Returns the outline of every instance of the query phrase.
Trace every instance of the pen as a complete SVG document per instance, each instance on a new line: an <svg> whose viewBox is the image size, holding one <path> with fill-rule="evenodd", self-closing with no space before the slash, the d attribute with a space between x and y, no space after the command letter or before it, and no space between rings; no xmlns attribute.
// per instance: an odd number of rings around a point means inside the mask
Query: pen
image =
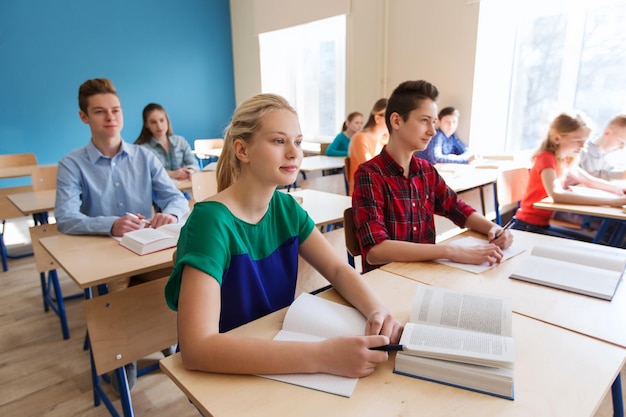
<svg viewBox="0 0 626 417"><path fill-rule="evenodd" d="M508 229L515 223L516 219L514 217L510 219L500 232L500 233L496 235L492 241L496 240Z"/></svg>
<svg viewBox="0 0 626 417"><path fill-rule="evenodd" d="M403 349L403 345L399 344L387 344L389 345L385 345L376 347L371 347L370 350L374 350L385 351L389 352L392 351L402 351Z"/></svg>
<svg viewBox="0 0 626 417"><path fill-rule="evenodd" d="M135 214L129 212L125 212L127 213L125 214L136 219L139 219L139 217ZM151 225L151 224L148 220L144 219L141 219L141 222L146 225Z"/></svg>

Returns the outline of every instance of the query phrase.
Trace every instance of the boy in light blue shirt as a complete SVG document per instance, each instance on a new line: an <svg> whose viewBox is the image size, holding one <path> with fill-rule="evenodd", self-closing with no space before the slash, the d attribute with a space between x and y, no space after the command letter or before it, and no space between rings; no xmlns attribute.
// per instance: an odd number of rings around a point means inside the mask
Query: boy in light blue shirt
<svg viewBox="0 0 626 417"><path fill-rule="evenodd" d="M165 224L178 222L189 210L188 202L171 181L159 160L150 151L123 141L120 134L123 127L123 115L120 101L114 86L108 79L91 79L82 84L79 90L79 115L82 121L90 126L92 137L87 145L71 152L60 161L58 169L55 214L59 231L69 234L101 234L117 236L143 227L142 219L150 219L151 226L157 228ZM153 216L153 203L161 209Z"/></svg>
<svg viewBox="0 0 626 417"><path fill-rule="evenodd" d="M152 152L139 146L124 142L120 134L123 127L123 114L119 98L113 84L107 79L90 79L79 87L79 115L82 121L90 126L91 139L87 145L73 151L61 160L58 167L55 212L58 231L69 234L95 234L121 236L127 232L145 227L143 219L149 219L150 226L155 228L180 221L189 210L188 202L170 179L162 164ZM107 284L110 292L122 290L129 285L130 278L124 278ZM136 379L136 362L126 365L129 387L133 389ZM153 217L153 203L160 209ZM170 354L171 349L165 349L164 355Z"/></svg>

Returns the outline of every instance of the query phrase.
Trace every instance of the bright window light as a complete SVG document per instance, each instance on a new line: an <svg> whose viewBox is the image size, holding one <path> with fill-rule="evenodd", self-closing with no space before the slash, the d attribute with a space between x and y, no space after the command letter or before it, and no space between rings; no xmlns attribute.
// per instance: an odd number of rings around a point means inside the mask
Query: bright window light
<svg viewBox="0 0 626 417"><path fill-rule="evenodd" d="M345 44L346 22L345 15L334 17L298 26L261 34L259 38L260 45L262 89L264 93L276 93L286 98L297 110L304 138L310 140L335 136L345 116Z"/></svg>
<svg viewBox="0 0 626 417"><path fill-rule="evenodd" d="M493 149L495 145L503 147L499 151L513 152L536 149L545 137L550 123L558 113L574 109L581 110L591 118L598 129L602 129L613 116L626 112L626 78L623 73L626 66L626 32L623 28L626 20L626 1L580 0L575 1L553 0L482 0L480 12L471 136L472 148Z"/></svg>

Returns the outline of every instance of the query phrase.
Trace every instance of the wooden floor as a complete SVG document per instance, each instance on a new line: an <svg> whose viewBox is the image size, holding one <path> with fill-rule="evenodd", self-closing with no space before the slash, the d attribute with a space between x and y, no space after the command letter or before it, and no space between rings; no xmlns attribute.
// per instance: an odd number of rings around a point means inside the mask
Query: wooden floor
<svg viewBox="0 0 626 417"><path fill-rule="evenodd" d="M88 352L82 349L86 328L81 300L72 300L66 304L71 334L70 340L63 340L58 319L52 312L43 313L39 279L34 267L32 257L9 261L9 272L0 272L0 392L0 416L23 417L31 416L86 417L109 416L104 404L94 408L91 387L89 357ZM195 417L199 414L182 393L160 370L139 378L132 396L136 416L158 416ZM323 283L314 271L303 269L302 273L306 275L304 290L310 290ZM608 417L612 415L612 407L609 394L594 417ZM66 295L79 292L71 280L61 272L62 289ZM341 246L341 230L329 237L342 257L346 255ZM153 359L157 361L161 354L155 354ZM622 379L626 381L626 376L622 371ZM114 403L119 407L119 400Z"/></svg>

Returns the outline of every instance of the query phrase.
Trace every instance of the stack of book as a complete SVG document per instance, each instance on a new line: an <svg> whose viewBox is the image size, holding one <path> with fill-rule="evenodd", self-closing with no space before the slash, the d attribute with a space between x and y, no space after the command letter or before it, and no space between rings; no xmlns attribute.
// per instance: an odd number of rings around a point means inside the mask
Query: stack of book
<svg viewBox="0 0 626 417"><path fill-rule="evenodd" d="M514 399L513 381L514 343L512 335L512 305L511 300L420 285L418 289L409 320L404 329L400 342L402 350L398 352L395 361L394 372L400 374L454 386L509 399Z"/></svg>

